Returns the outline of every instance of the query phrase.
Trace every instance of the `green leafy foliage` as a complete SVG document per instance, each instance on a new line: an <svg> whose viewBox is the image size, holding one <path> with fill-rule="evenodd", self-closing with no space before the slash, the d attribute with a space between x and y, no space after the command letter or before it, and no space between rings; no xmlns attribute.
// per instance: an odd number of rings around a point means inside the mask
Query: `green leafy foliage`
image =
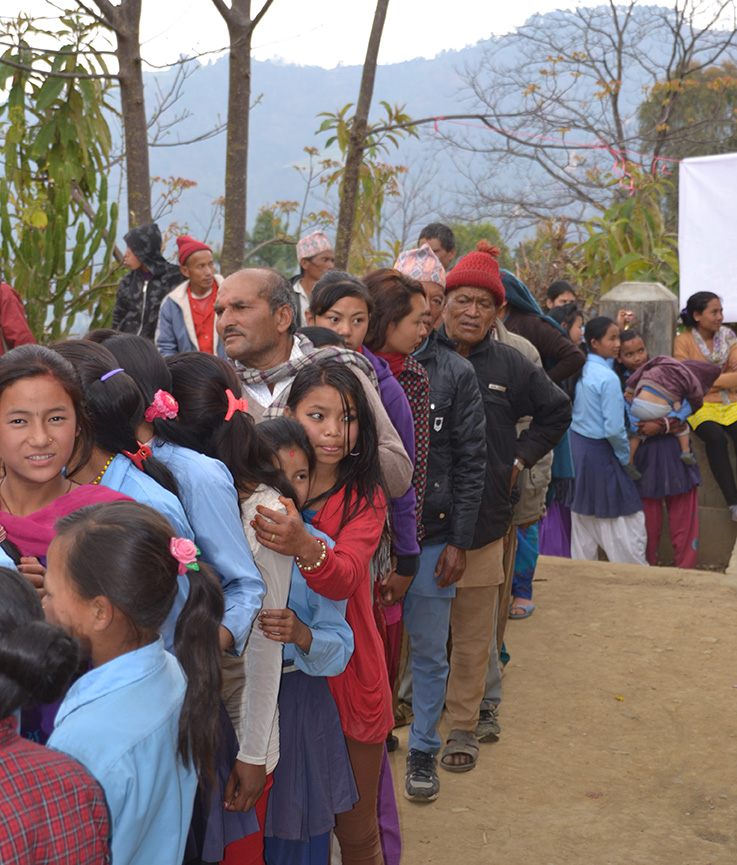
<svg viewBox="0 0 737 865"><path fill-rule="evenodd" d="M18 17L11 37L16 45L0 56L0 79L10 89L5 111L0 114L0 153L5 166L0 178L0 218L3 277L17 289L24 300L31 330L39 341L55 340L69 333L78 314L89 316L93 325L104 324L113 303L117 266L112 259L118 205L108 202L106 171L111 142L106 106L107 80L49 77L52 72L83 75L104 72L104 65L82 53L93 37L94 27L72 13L61 18L60 30L54 34L61 49L46 53L33 51L29 45L39 43L42 32L27 15ZM2 63L7 59L33 68L25 72Z"/></svg>
<svg viewBox="0 0 737 865"><path fill-rule="evenodd" d="M389 128L411 123L411 118L404 111L404 106L391 105L382 100L383 116L380 121L368 126L360 171L355 212L352 231L349 271L360 274L393 262L392 253L380 252L377 248L382 229L382 207L387 197L400 195L399 178L408 171L405 166L388 164L383 158L398 147L401 139L408 135L417 137L417 129L412 126L403 129ZM337 145L341 158L323 179L328 190L337 189L338 195L342 195L346 156L354 117L350 112L354 104L348 103L335 114L324 112L317 116L325 117L317 132L333 132L325 143L326 148Z"/></svg>
<svg viewBox="0 0 737 865"><path fill-rule="evenodd" d="M621 193L615 195L614 201L603 213L592 218L584 225L588 236L575 250L580 275L600 293L604 293L623 281L656 281L677 292L679 275L677 235L667 229L660 203L672 184L662 176L654 179L642 175L634 166L627 165L635 183L632 194L626 197Z"/></svg>

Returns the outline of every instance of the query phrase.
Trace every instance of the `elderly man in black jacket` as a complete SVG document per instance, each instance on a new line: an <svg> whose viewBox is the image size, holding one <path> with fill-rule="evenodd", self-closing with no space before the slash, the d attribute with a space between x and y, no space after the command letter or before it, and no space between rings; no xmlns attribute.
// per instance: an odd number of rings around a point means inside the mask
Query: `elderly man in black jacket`
<svg viewBox="0 0 737 865"><path fill-rule="evenodd" d="M447 645L451 608L456 583L464 574L467 550L471 548L484 486L483 468L486 461L486 443L484 409L473 366L456 352L453 344L433 328L443 309L433 302L445 287L445 271L429 245L402 253L395 265L397 269L421 282L426 295L426 324L430 335L414 355L427 372L430 386L430 437L426 490L423 511L424 536L417 573L405 597L403 616L411 647L413 720L410 728L405 785L406 798L416 801L434 801L439 791L436 756L443 745L437 729L444 704L448 671Z"/></svg>
<svg viewBox="0 0 737 865"><path fill-rule="evenodd" d="M452 648L446 702L451 730L441 758L441 766L450 771L466 771L474 767L478 756L478 742L475 735L497 612L498 586L504 579L502 560L504 538L511 523L514 486L520 469L533 465L555 446L571 422L571 401L540 369L514 349L491 339L491 327L498 307L504 302L504 291L496 258L499 250L482 240L475 251L461 259L447 277L445 320L439 336L449 338L473 366L484 407L487 457L483 470L484 489L463 576L457 584L451 611ZM529 428L517 436L516 421L525 415L532 418Z"/></svg>

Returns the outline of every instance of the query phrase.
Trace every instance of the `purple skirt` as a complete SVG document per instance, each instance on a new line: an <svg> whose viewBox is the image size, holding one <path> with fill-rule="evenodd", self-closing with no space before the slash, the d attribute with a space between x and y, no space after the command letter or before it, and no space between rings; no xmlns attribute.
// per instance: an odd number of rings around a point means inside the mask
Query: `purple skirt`
<svg viewBox="0 0 737 865"><path fill-rule="evenodd" d="M329 832L335 826L335 814L350 811L359 798L337 709L326 678L309 676L298 670L282 674L279 698L280 737L280 759L274 771L273 784L267 807L265 836L300 841Z"/></svg>
<svg viewBox="0 0 737 865"><path fill-rule="evenodd" d="M186 845L184 863L197 862L217 863L224 859L226 845L259 831L258 821L254 807L245 813L228 811L223 806L223 797L226 784L239 750L237 737L226 708L221 701L219 720L219 743L215 758L215 788L206 790L200 785L195 799L193 816Z"/></svg>
<svg viewBox="0 0 737 865"><path fill-rule="evenodd" d="M570 434L576 482L571 511L582 515L591 516L601 519L610 519L633 514L643 509L641 499L636 486L617 459L610 443L605 439L590 439L571 431Z"/></svg>
<svg viewBox="0 0 737 865"><path fill-rule="evenodd" d="M698 466L687 466L680 459L680 448L677 437L673 435L660 435L646 438L640 445L635 455L635 464L643 476L636 484L641 497L658 499L682 494L701 484L701 476Z"/></svg>

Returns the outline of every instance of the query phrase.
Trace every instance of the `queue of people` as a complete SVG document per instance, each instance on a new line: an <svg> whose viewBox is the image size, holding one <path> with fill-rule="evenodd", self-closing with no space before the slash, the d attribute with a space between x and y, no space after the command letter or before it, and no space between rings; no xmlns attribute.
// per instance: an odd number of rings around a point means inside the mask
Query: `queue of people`
<svg viewBox="0 0 737 865"><path fill-rule="evenodd" d="M601 316L585 322L570 284L553 283L544 313L520 279L499 268L497 249L484 241L454 264L455 240L449 227L433 222L394 265L359 277L335 270L328 238L316 231L298 245L300 275L292 282L268 268L250 268L221 278L208 245L179 237L179 269L166 264L155 224L126 234L131 272L120 285L112 328L52 345L15 347L0 358L0 707L0 858L1 862L226 863L327 865L334 835L345 864L399 865L402 843L387 751L397 747L394 726L410 722L405 781L406 799L427 804L441 795L438 769L466 773L478 764L481 744L499 739L506 621L533 613L532 584L538 553L557 543L558 554L655 564L665 499L678 565L693 568L699 529L694 490L700 481L684 419L706 443L711 466L724 474L727 439L737 440L735 335L722 327L719 298L691 297L676 358L649 360L640 336ZM737 489L730 470L720 484L737 519ZM445 707L451 731L443 742L438 727Z"/></svg>

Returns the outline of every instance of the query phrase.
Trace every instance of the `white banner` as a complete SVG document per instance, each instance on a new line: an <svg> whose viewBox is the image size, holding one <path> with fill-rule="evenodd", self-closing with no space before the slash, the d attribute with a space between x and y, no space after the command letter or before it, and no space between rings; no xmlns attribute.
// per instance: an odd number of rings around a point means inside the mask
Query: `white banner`
<svg viewBox="0 0 737 865"><path fill-rule="evenodd" d="M680 309L684 308L688 297L698 291L710 290L722 297L725 322L737 323L737 152L729 154L690 158L682 161L679 167L679 250L680 272Z"/></svg>

